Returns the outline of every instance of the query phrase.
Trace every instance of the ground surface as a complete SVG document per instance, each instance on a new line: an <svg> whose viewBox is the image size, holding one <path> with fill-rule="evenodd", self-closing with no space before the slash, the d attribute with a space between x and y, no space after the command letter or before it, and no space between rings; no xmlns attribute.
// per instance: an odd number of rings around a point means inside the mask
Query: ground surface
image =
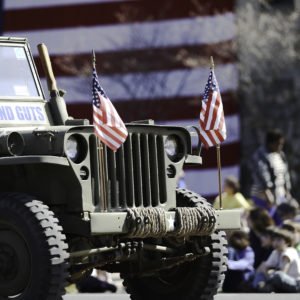
<svg viewBox="0 0 300 300"><path fill-rule="evenodd" d="M300 299L300 295L298 294L218 294L215 298L215 300L271 300L298 300ZM86 294L68 295L64 297L64 300L128 300L130 299L128 295L124 294L110 294L107 293L103 294L95 294L97 295Z"/></svg>
<svg viewBox="0 0 300 300"><path fill-rule="evenodd" d="M115 274L111 274L111 280L117 287L117 293L115 294L109 293L109 292L101 294L68 294L62 298L65 300L130 300L129 295L125 293L119 274L113 273ZM225 294L219 293L221 294L216 295L215 300L300 300L300 294ZM70 287L69 292L75 292L74 288Z"/></svg>

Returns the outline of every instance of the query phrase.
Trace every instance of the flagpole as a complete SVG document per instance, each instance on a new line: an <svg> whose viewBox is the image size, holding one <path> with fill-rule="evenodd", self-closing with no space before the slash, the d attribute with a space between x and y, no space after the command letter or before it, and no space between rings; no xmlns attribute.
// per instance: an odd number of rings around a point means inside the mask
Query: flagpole
<svg viewBox="0 0 300 300"><path fill-rule="evenodd" d="M106 179L105 163L104 154L104 146L102 142L98 136L97 138L97 146L99 157L99 166L100 186L100 196L102 204L101 207L101 211L107 211L108 207L107 198ZM96 59L95 52L93 49L92 53L93 57L93 68L96 69Z"/></svg>
<svg viewBox="0 0 300 300"><path fill-rule="evenodd" d="M216 145L217 159L218 177L218 181L219 199L219 209L223 209L222 197L221 176L221 159L220 144L218 144ZM211 70L214 70L214 63L212 55L210 58L211 64Z"/></svg>
<svg viewBox="0 0 300 300"><path fill-rule="evenodd" d="M217 150L217 158L218 174L218 178L219 194L219 208L222 209L223 209L222 202L222 196L221 179L221 161L220 148L220 144L217 144L216 148Z"/></svg>

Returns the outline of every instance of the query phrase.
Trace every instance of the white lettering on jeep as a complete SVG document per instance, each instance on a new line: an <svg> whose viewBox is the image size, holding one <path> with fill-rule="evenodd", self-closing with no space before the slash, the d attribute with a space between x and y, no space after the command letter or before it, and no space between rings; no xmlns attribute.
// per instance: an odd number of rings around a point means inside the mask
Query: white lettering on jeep
<svg viewBox="0 0 300 300"><path fill-rule="evenodd" d="M39 124L44 125L49 124L47 116L44 107L44 103L23 103L17 102L19 103L0 102L0 125L5 124L11 125L14 124L32 124L36 125Z"/></svg>

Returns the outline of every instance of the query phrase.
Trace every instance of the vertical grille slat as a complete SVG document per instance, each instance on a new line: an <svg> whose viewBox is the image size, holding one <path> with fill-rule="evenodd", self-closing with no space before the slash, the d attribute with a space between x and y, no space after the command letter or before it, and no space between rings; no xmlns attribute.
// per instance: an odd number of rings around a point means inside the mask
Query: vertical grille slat
<svg viewBox="0 0 300 300"><path fill-rule="evenodd" d="M133 134L132 137L132 143L133 153L134 161L133 159L134 165L134 175L135 195L135 205L138 207L142 205L143 203L143 197L142 180L142 176L141 157L140 136L139 134Z"/></svg>
<svg viewBox="0 0 300 300"><path fill-rule="evenodd" d="M124 150L124 146L121 146L117 153L117 177L119 184L119 205L122 207L127 207L126 199L126 181L125 183L126 177L125 163Z"/></svg>
<svg viewBox="0 0 300 300"><path fill-rule="evenodd" d="M143 203L144 207L151 206L151 185L149 169L150 171L149 151L149 142L148 135L145 134L141 136L141 145L142 165L142 170L143 190L143 196L144 194Z"/></svg>
<svg viewBox="0 0 300 300"><path fill-rule="evenodd" d="M149 134L149 155L151 163L150 166L150 172L152 196L152 202L153 206L157 206L159 202L159 186L158 169L157 148L157 146L156 135L151 134L150 136Z"/></svg>
<svg viewBox="0 0 300 300"><path fill-rule="evenodd" d="M119 206L118 195L118 185L116 173L116 159L115 154L113 151L109 150L110 151L106 151L107 155L107 159L108 163L107 162L108 169L108 173L109 179L108 183L109 187L108 191L109 191L111 197L110 198L109 205L110 203L111 208L116 208Z"/></svg>
<svg viewBox="0 0 300 300"><path fill-rule="evenodd" d="M165 203L167 199L166 179L165 178L165 168L164 149L164 141L162 136L158 136L157 139L157 147L158 167L158 171L160 180L159 181L159 187L160 201L161 203Z"/></svg>
<svg viewBox="0 0 300 300"><path fill-rule="evenodd" d="M125 164L126 178L125 183L126 181L127 199L127 205L132 208L135 202L134 187L134 180L133 176L134 172L133 162L132 147L132 138L131 134L129 134L126 141L124 146L125 152Z"/></svg>

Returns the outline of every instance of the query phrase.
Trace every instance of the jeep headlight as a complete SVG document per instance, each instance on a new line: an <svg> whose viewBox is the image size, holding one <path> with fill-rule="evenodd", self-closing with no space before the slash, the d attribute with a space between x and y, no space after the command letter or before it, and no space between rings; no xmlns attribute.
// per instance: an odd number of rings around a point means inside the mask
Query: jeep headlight
<svg viewBox="0 0 300 300"><path fill-rule="evenodd" d="M164 144L165 151L167 154L170 160L176 162L183 158L184 153L183 148L184 148L181 141L178 136L174 135L171 135L167 137Z"/></svg>
<svg viewBox="0 0 300 300"><path fill-rule="evenodd" d="M76 140L75 136L71 136L67 139L66 144L65 152L66 154L72 161L76 161L77 157L78 159L79 151L79 147L77 139Z"/></svg>
<svg viewBox="0 0 300 300"><path fill-rule="evenodd" d="M73 134L68 137L66 141L65 148L65 152L68 157L74 162L77 163L81 163L86 157L88 150L88 145L86 140L82 135L78 134Z"/></svg>

